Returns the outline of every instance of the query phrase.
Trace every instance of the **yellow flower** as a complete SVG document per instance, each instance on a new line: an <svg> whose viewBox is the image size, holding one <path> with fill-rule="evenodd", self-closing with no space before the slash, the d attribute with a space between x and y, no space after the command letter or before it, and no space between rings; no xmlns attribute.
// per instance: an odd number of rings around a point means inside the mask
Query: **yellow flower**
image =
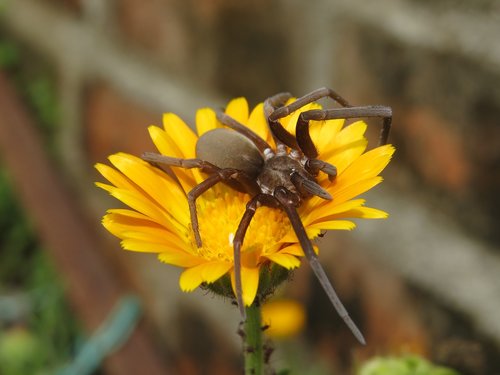
<svg viewBox="0 0 500 375"><path fill-rule="evenodd" d="M98 163L96 167L110 184L96 183L130 208L109 209L103 219L103 224L109 232L120 238L122 247L127 250L142 252L157 253L160 261L183 268L179 284L183 291L191 291L202 285L213 283L226 275L230 276L234 290L233 238L250 196L236 191L223 184L219 184L204 193L197 201L198 219L203 246L198 248L192 231L186 193L206 178L198 169L173 168L178 182L166 173L137 157L122 152L108 157L113 167ZM319 153L318 158L336 166L338 174L333 183L321 172L317 182L332 195L333 200L325 200L315 196L307 199L297 210L310 239L314 239L323 230L352 230L356 225L346 218L385 218L388 214L377 209L364 207L364 199L355 198L381 182L379 174L388 163L395 149L388 144L366 152L367 141L364 135L367 125L360 121L344 127L344 120L311 121L311 136ZM248 306L255 300L262 271L274 263L289 270L299 267L303 252L285 213L277 208L259 207L246 234L241 254L243 301ZM210 130L221 126L213 110L205 108L196 113L196 135L176 114L168 113L163 116L163 129L155 126L149 127L150 136L161 154L179 158L195 158L195 147L198 137ZM226 109L225 113L251 129L270 144L274 145L264 114L262 102L250 112L245 98L231 100ZM282 119L281 123L292 135L300 112L320 106L312 103Z"/></svg>

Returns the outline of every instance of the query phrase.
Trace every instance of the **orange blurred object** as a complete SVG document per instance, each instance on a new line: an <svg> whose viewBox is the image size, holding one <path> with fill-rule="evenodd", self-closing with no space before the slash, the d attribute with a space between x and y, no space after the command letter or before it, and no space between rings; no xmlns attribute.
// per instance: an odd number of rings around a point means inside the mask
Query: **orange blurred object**
<svg viewBox="0 0 500 375"><path fill-rule="evenodd" d="M303 304L290 299L281 299L265 303L262 307L262 320L264 324L269 326L265 332L267 336L278 339L285 339L296 335L302 331L304 327L306 318L306 313Z"/></svg>

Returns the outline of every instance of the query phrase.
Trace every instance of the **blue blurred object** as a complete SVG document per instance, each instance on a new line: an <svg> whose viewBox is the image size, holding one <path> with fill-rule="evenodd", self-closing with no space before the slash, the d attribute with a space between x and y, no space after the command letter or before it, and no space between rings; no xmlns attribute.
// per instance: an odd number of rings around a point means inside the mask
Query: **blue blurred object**
<svg viewBox="0 0 500 375"><path fill-rule="evenodd" d="M135 327L141 316L142 308L140 300L132 294L121 298L117 303L115 307L108 317L90 338L83 345L73 362L56 372L57 375L89 375L99 368L104 359L126 342Z"/></svg>

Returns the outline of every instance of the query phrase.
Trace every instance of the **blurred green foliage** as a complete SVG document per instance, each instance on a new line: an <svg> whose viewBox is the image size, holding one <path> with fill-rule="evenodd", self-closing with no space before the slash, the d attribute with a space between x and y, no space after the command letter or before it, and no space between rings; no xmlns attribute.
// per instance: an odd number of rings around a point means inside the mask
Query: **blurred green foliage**
<svg viewBox="0 0 500 375"><path fill-rule="evenodd" d="M336 367L327 361L323 361L321 356L311 355L300 341L296 340L276 341L273 346L276 350L271 359L271 366L278 370L276 375L320 375L343 374L349 371L341 367ZM356 364L348 373L357 375L460 375L462 374L453 369L447 367L439 366L430 362L426 358L411 354L406 355L381 356L371 358Z"/></svg>
<svg viewBox="0 0 500 375"><path fill-rule="evenodd" d="M63 287L56 273L36 239L29 223L24 216L13 195L9 185L6 171L0 168L0 375L43 374L48 369L54 369L69 359L76 349L74 344L79 341L80 331L71 311L65 300Z"/></svg>
<svg viewBox="0 0 500 375"><path fill-rule="evenodd" d="M436 366L421 357L413 356L404 356L402 357L377 357L370 360L363 365L357 373L359 375L459 375L459 373L453 370L444 367Z"/></svg>
<svg viewBox="0 0 500 375"><path fill-rule="evenodd" d="M12 375L51 374L72 357L80 340L80 330L71 310L65 301L64 290L58 276L35 235L32 226L19 205L9 183L7 171L0 165L0 375ZM49 152L54 156L55 142L59 113L55 81L49 69L35 57L28 54L16 44L3 35L0 30L0 67L13 81L37 121Z"/></svg>
<svg viewBox="0 0 500 375"><path fill-rule="evenodd" d="M47 146L49 152L54 154L55 150L55 140L57 133L59 121L59 114L60 110L57 98L57 89L53 73L48 64L44 64L37 56L33 56L27 51L23 50L15 43L4 36L0 33L0 67L16 84L18 90L23 97L24 101L29 107L33 115L36 119Z"/></svg>
<svg viewBox="0 0 500 375"><path fill-rule="evenodd" d="M20 60L19 55L19 51L15 44L6 40L0 40L0 67L7 69L15 67Z"/></svg>

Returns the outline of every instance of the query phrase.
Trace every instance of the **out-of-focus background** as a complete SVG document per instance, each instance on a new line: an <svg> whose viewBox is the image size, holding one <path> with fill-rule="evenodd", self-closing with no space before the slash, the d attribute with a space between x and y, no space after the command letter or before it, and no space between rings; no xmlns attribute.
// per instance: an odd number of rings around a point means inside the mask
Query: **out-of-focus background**
<svg viewBox="0 0 500 375"><path fill-rule="evenodd" d="M254 105L276 92L289 91L298 96L322 86L332 87L354 104L383 104L393 107L394 119L390 141L398 148L393 162L384 173L385 182L367 196L369 205L391 212L389 220L363 222L351 233L331 233L319 241L321 259L340 295L367 338L367 347L357 345L305 266L296 271L292 282L277 294L296 300L306 311L305 327L293 337L276 339L270 361L275 368L290 368L294 374L350 374L375 355L418 355L466 374L500 374L500 43L500 2L493 0L380 0L373 3L359 0L278 1L180 0L1 0L0 13L0 374L92 373L97 374L241 374L240 342L237 310L226 301L199 291L186 295L178 289L179 270L159 263L154 256L120 251L118 242L99 225L106 208L119 206L92 183L100 179L92 166L118 150L135 154L153 150L146 126L161 123L162 112L176 112L192 125L196 108L224 106L231 97L244 96ZM103 337L116 337L118 350L107 350ZM101 346L87 340L100 327L105 327L95 339ZM379 123L370 122L374 145ZM136 321L138 302L126 296L138 297L142 311ZM64 365L83 366L81 373Z"/></svg>

